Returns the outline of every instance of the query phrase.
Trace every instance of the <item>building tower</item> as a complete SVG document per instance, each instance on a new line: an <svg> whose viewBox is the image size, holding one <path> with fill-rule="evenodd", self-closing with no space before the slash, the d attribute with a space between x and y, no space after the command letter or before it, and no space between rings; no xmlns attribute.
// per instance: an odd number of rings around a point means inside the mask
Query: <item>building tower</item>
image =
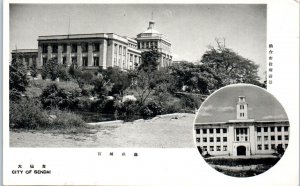
<svg viewBox="0 0 300 186"><path fill-rule="evenodd" d="M159 67L164 67L172 65L171 43L167 38L166 36L160 33L156 30L154 28L155 22L153 18L149 21L149 25L147 29L147 30L137 35L137 39L136 37L138 49L139 50L143 52L147 51L154 50L158 51L161 55L159 59Z"/></svg>
<svg viewBox="0 0 300 186"><path fill-rule="evenodd" d="M237 119L240 120L246 120L248 119L248 115L247 111L248 107L247 107L248 105L246 101L246 97L244 96L239 96L238 101L236 106L237 110Z"/></svg>

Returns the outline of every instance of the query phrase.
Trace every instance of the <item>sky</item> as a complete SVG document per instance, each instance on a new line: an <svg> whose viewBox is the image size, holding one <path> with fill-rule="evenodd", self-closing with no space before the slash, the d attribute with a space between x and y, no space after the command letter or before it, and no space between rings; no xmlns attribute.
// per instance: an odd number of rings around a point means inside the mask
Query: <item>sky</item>
<svg viewBox="0 0 300 186"><path fill-rule="evenodd" d="M74 34L99 33L114 33L123 36L136 37L136 35L146 30L152 13L155 21L155 29L166 36L172 42L172 51L174 60L185 60L193 62L199 61L209 45L216 46L215 38L226 38L226 47L230 48L242 56L251 60L260 65L259 71L259 75L263 81L265 77L266 63L266 5L233 5L167 4L120 4L116 5L106 4L72 4L10 4L10 51L16 48L21 49L37 49L37 36L46 35L60 35L69 33Z"/></svg>
<svg viewBox="0 0 300 186"><path fill-rule="evenodd" d="M228 120L236 120L236 105L239 96L245 96L248 104L248 119L254 119L259 121L274 120L286 120L287 118L286 113L281 105L274 96L267 92L266 90L252 85L239 84L237 85L233 85L220 89L207 98L201 106L195 121L196 123L217 122L228 122Z"/></svg>

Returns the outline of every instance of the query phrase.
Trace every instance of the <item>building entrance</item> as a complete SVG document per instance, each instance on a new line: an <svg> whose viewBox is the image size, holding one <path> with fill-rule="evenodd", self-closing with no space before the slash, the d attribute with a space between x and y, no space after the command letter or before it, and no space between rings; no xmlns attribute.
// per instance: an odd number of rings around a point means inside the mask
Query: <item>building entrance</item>
<svg viewBox="0 0 300 186"><path fill-rule="evenodd" d="M237 149L237 155L240 156L245 156L246 154L246 147L244 146L238 146Z"/></svg>

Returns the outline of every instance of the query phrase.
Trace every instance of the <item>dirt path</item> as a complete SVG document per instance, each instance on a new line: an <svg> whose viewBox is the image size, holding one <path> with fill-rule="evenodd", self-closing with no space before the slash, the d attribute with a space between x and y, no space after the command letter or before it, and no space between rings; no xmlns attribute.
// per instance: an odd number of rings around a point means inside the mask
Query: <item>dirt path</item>
<svg viewBox="0 0 300 186"><path fill-rule="evenodd" d="M47 131L10 131L10 146L13 147L136 147L159 148L185 148L194 147L193 138L193 123L195 114L177 113L179 114L174 114L159 116L149 120L139 120L132 122L123 123L119 122L102 124L100 126L94 134L59 134Z"/></svg>

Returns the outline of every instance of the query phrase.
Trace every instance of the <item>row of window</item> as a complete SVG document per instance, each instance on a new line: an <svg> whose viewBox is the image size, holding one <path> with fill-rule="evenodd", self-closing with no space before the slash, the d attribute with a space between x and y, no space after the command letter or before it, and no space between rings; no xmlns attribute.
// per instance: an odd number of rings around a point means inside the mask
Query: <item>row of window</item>
<svg viewBox="0 0 300 186"><path fill-rule="evenodd" d="M117 54L119 50L119 55L122 55L122 52L125 57L126 53L126 47L123 47L120 45L119 44L119 48L117 44L115 44L114 47L114 54ZM121 49L123 48L123 50Z"/></svg>
<svg viewBox="0 0 300 186"><path fill-rule="evenodd" d="M223 146L223 148L220 147L222 146L215 146L217 147L213 146L209 146L209 151L222 151L220 150L225 151L227 151L227 146ZM207 146L203 146L202 149L203 151L207 151Z"/></svg>
<svg viewBox="0 0 300 186"><path fill-rule="evenodd" d="M94 62L93 66L99 66L100 62L99 64L99 57L93 57L93 64ZM87 57L83 57L82 60L82 66L86 66L84 67L88 66L88 59ZM71 60L72 63L75 64L77 63L77 57L72 57ZM67 60L66 57L63 57L62 60L62 64L66 65L67 64ZM47 58L43 58L43 64L46 64L47 62Z"/></svg>
<svg viewBox="0 0 300 186"><path fill-rule="evenodd" d="M284 140L289 140L289 136L287 135L283 135L285 136L278 135L277 138L277 140L282 140L284 136ZM269 136L263 136L264 141L268 141L269 140ZM261 141L262 140L262 136L257 136L257 141ZM275 136L271 135L273 136L270 136L271 141L275 141Z"/></svg>
<svg viewBox="0 0 300 186"><path fill-rule="evenodd" d="M270 128L270 132L275 132L275 128L277 128L277 132L281 132L282 131L282 127L280 126L275 127L257 127L257 132L263 132L261 131L266 132L268 132L269 130L269 128ZM286 133L288 130L288 126L284 126L283 129Z"/></svg>
<svg viewBox="0 0 300 186"><path fill-rule="evenodd" d="M209 140L209 142L215 142L213 141L220 142L221 142L221 137L216 137L216 141L214 138L215 137L210 137ZM287 141L289 140L289 136L288 135L284 135L284 140ZM281 135L279 135L278 137L277 135L277 140L280 141L283 139ZM257 136L257 140L259 143L262 139L262 137L261 136ZM244 136L242 141L248 141L248 136ZM269 137L268 136L264 136L264 141L268 141L269 139ZM203 137L202 140L203 142L207 142L207 139L209 138ZM237 136L236 139L236 141L240 141L241 136ZM275 136L271 136L271 141L275 141ZM198 142L201 142L201 138L197 137L199 138L196 138L197 143ZM223 137L223 142L227 142L227 137Z"/></svg>
<svg viewBox="0 0 300 186"><path fill-rule="evenodd" d="M213 141L220 142L221 142L221 137L216 137L216 139L213 138L215 137L210 137L209 140L209 142L215 142ZM209 138L203 137L202 140L202 142L207 142L207 139ZM223 138L222 142L227 142L227 137L223 137ZM196 138L196 140L197 142L201 142L201 138Z"/></svg>
<svg viewBox="0 0 300 186"><path fill-rule="evenodd" d="M202 132L203 134L207 134L209 132L211 134L213 134L215 130L216 133L222 133L220 132L225 133L227 133L227 129L225 128L219 129L221 128L216 128L214 131L214 128L209 128L211 129L202 129ZM200 134L200 131L201 129L196 129L196 134Z"/></svg>
<svg viewBox="0 0 300 186"><path fill-rule="evenodd" d="M269 150L270 148L269 144L264 144L266 145L257 145L257 150ZM271 144L271 149L276 149L276 145L275 144ZM285 150L288 146L288 144L285 144ZM278 144L279 147L282 147L282 144Z"/></svg>
<svg viewBox="0 0 300 186"><path fill-rule="evenodd" d="M158 42L156 41L148 41L146 42L140 42L138 45L140 50L141 49L145 49L158 48Z"/></svg>
<svg viewBox="0 0 300 186"><path fill-rule="evenodd" d="M275 127L261 127L257 127L257 132L263 132L261 131L268 132L269 128L270 128L270 132L275 132ZM214 133L214 129L212 128L208 129L202 129L203 132L201 133L206 134L207 134L207 132L211 133L212 134ZM215 131L217 133L221 133L219 132L223 131L223 133L227 133L227 129L226 128L220 129L221 128L216 128ZM282 127L281 126L277 126L279 127L276 127L277 128L277 132L281 132L282 131ZM288 130L288 126L284 126L283 129L286 133ZM196 134L200 134L200 131L201 129L196 129ZM244 133L246 133L246 131L241 132ZM237 132L239 132L238 130Z"/></svg>
<svg viewBox="0 0 300 186"><path fill-rule="evenodd" d="M100 44L98 43L94 43L93 42L92 47L93 52L97 52L100 51ZM82 52L88 52L88 43L83 43L82 42L81 47ZM72 44L70 45L71 51L72 53L76 53L77 51L77 44ZM52 53L58 53L58 45L50 45L52 48ZM42 53L48 53L48 45L44 44L46 45L42 45ZM67 52L67 44L63 44L62 47L62 52L65 53Z"/></svg>

